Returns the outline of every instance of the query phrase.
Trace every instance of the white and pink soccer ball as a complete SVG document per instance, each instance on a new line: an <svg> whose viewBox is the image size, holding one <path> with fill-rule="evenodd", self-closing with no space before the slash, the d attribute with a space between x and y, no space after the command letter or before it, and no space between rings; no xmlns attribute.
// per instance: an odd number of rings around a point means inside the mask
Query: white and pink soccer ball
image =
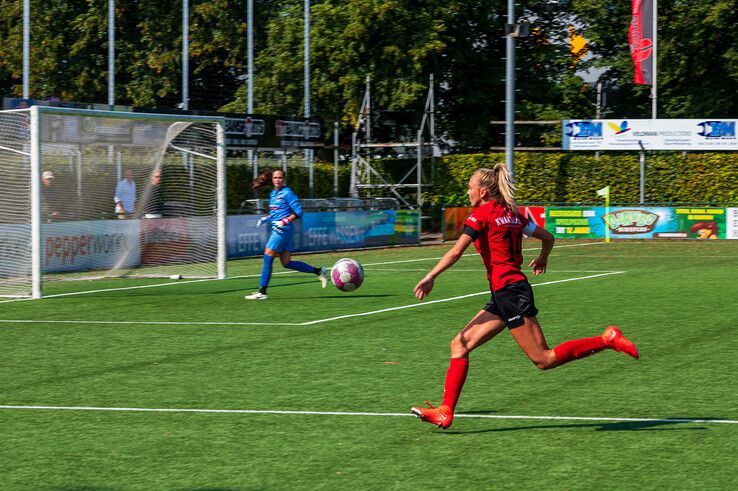
<svg viewBox="0 0 738 491"><path fill-rule="evenodd" d="M333 266L331 270L331 279L336 288L344 292L350 292L359 288L363 282L364 276L364 271L362 265L356 260L349 258L341 258Z"/></svg>

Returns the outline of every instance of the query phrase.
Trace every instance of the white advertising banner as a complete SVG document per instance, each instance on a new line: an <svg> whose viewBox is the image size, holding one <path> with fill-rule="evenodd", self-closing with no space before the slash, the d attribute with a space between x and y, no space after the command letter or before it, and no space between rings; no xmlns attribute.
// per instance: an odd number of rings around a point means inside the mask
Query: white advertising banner
<svg viewBox="0 0 738 491"><path fill-rule="evenodd" d="M738 150L738 141L736 137L736 119L709 120L705 119L609 119L605 120L562 120L563 137L561 146L565 150L587 150L591 151L608 150L673 150L677 151L690 150L712 151L717 150Z"/></svg>
<svg viewBox="0 0 738 491"><path fill-rule="evenodd" d="M738 208L726 208L726 239L738 239Z"/></svg>
<svg viewBox="0 0 738 491"><path fill-rule="evenodd" d="M55 272L135 267L139 265L141 260L140 233L139 220L109 220L103 221L65 222L46 224L42 227L42 271L46 273Z"/></svg>

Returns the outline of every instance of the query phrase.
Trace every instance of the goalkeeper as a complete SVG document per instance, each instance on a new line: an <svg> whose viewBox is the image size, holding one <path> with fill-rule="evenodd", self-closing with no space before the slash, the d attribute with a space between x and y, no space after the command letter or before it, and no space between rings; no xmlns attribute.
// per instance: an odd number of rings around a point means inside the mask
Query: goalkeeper
<svg viewBox="0 0 738 491"><path fill-rule="evenodd" d="M329 278L329 269L324 267L314 267L304 262L291 260L292 239L294 231L292 222L302 215L303 210L298 197L285 183L286 179L285 172L280 169L275 170L265 169L252 183L252 188L257 189L270 182L274 188L270 193L269 205L270 213L257 221L257 228L267 222L271 222L272 232L264 250L263 263L260 279L260 286L258 291L244 297L248 300L267 300L267 290L272 273L274 260L278 255L282 265L287 268L306 273L311 273L317 275L324 289L327 285Z"/></svg>

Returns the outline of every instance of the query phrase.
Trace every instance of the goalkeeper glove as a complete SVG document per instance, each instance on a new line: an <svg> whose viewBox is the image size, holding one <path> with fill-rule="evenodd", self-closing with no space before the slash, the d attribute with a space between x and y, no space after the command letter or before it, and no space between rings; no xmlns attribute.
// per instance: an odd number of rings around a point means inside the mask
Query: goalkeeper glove
<svg viewBox="0 0 738 491"><path fill-rule="evenodd" d="M281 232L287 224L291 221L289 217L280 220L278 220L272 223L272 228L274 231Z"/></svg>
<svg viewBox="0 0 738 491"><path fill-rule="evenodd" d="M261 217L258 221L256 225L257 230L259 228L266 222L270 219L270 216L268 214L267 216Z"/></svg>

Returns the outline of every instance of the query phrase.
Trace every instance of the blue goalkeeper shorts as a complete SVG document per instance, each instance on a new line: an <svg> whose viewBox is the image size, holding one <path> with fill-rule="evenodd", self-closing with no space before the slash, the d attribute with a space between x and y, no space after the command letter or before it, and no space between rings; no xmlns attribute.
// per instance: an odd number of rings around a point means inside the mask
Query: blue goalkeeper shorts
<svg viewBox="0 0 738 491"><path fill-rule="evenodd" d="M265 247L280 253L286 250L290 251L292 248L293 228L279 232L272 230L271 234L267 242Z"/></svg>

